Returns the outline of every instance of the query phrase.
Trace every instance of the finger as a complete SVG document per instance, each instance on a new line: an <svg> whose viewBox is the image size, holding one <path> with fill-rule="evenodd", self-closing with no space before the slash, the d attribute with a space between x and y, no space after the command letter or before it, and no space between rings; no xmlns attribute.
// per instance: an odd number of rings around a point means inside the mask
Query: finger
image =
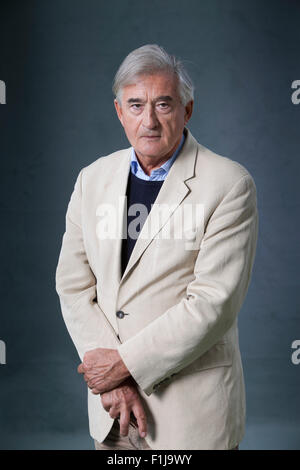
<svg viewBox="0 0 300 470"><path fill-rule="evenodd" d="M111 418L116 419L119 417L120 413L119 409L112 407L111 407L109 411L109 414Z"/></svg>
<svg viewBox="0 0 300 470"><path fill-rule="evenodd" d="M147 434L147 420L146 415L143 408L141 404L137 405L135 405L132 409L132 411L133 413L136 418L139 431L141 437L144 438Z"/></svg>
<svg viewBox="0 0 300 470"><path fill-rule="evenodd" d="M111 393L109 392L106 393L101 395L101 400L103 408L108 412L110 408L112 405Z"/></svg>
<svg viewBox="0 0 300 470"><path fill-rule="evenodd" d="M103 383L102 385L97 382L98 381L92 380L87 380L87 384L90 389L97 389L99 393L103 393L108 391L107 390L103 388Z"/></svg>
<svg viewBox="0 0 300 470"><path fill-rule="evenodd" d="M99 390L96 388L92 388L91 391L93 394L100 394Z"/></svg>
<svg viewBox="0 0 300 470"><path fill-rule="evenodd" d="M89 360L84 360L83 363L84 367L87 368L91 368L93 366L93 362L92 362Z"/></svg>
<svg viewBox="0 0 300 470"><path fill-rule="evenodd" d="M87 380L86 380L89 387L92 388L97 386L98 388L99 383L99 379L96 379L98 378L92 376L92 377L88 374L86 372L85 376ZM100 388L99 389L100 391Z"/></svg>
<svg viewBox="0 0 300 470"><path fill-rule="evenodd" d="M120 432L121 436L126 436L128 435L130 419L130 413L128 409L126 408L125 408L121 410L119 424L120 422Z"/></svg>
<svg viewBox="0 0 300 470"><path fill-rule="evenodd" d="M92 390L96 390L99 392L97 393L102 393L95 384L91 384L87 383L88 387L92 392Z"/></svg>
<svg viewBox="0 0 300 470"><path fill-rule="evenodd" d="M77 371L79 373L84 373L85 372L84 367L84 365L82 363L78 366Z"/></svg>

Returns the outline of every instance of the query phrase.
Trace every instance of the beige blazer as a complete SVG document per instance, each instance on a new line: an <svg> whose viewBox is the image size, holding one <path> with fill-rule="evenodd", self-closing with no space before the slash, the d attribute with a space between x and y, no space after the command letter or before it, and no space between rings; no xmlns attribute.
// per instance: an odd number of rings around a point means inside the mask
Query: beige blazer
<svg viewBox="0 0 300 470"><path fill-rule="evenodd" d="M237 317L245 298L249 284L256 250L258 223L255 182L245 167L229 158L218 155L199 144L187 128L187 137L183 148L172 166L138 238L125 272L121 278L121 251L127 178L130 170L131 147L98 159L80 171L67 209L65 230L56 273L56 289L60 299L62 315L81 360L85 352L98 347L117 348L125 363L138 385L148 419L147 443L153 449L231 449L241 441L245 431L245 387L239 346ZM90 435L101 443L110 431L113 420L103 408L99 394L94 396L88 388L88 406ZM179 215L188 206L197 208L195 220L186 224ZM114 231L105 236L103 225L105 219ZM172 210L160 211L163 204ZM125 314L121 319L116 314L119 310Z"/></svg>

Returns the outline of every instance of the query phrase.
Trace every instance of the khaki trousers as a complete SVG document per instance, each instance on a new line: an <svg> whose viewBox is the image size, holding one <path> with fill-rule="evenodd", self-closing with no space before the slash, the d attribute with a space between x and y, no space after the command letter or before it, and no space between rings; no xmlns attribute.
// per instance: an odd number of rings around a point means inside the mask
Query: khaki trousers
<svg viewBox="0 0 300 470"><path fill-rule="evenodd" d="M147 443L145 439L140 437L137 426L130 421L129 430L127 436L120 436L120 428L118 419L115 420L110 432L102 443L94 440L96 450L152 450ZM238 444L236 447L229 450L239 450Z"/></svg>

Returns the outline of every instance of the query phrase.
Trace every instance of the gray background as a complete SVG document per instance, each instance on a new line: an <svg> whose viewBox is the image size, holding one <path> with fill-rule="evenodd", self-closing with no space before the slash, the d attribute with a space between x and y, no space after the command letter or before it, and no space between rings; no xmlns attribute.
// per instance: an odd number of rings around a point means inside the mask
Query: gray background
<svg viewBox="0 0 300 470"><path fill-rule="evenodd" d="M300 339L299 304L299 193L297 186L299 175L300 107L291 103L291 82L300 78L299 44L300 1L224 0L163 0L141 1L62 0L16 1L8 0L0 3L0 77L7 85L7 105L0 105L1 179L1 309L0 338L7 344L7 365L0 365L0 449L93 449L93 443L89 436L85 384L76 371L79 359L61 317L54 277L64 228L66 208L78 171L99 157L129 145L115 114L112 101L111 82L121 60L133 49L147 43L157 43L182 58L195 82L196 90L194 115L188 127L199 142L216 152L238 161L250 171L257 185L260 220L258 247L251 285L239 317L240 339L247 393L247 430L240 449L300 449L299 366L291 363L291 341Z"/></svg>

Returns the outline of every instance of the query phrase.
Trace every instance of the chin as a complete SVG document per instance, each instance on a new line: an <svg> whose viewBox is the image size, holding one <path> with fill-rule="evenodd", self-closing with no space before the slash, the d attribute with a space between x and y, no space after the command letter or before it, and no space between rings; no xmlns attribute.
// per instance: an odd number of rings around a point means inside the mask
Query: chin
<svg viewBox="0 0 300 470"><path fill-rule="evenodd" d="M163 150L160 145L156 145L152 144L153 145L146 145L139 149L137 149L138 153L140 150L140 153L148 156L152 156L155 157L163 153Z"/></svg>

